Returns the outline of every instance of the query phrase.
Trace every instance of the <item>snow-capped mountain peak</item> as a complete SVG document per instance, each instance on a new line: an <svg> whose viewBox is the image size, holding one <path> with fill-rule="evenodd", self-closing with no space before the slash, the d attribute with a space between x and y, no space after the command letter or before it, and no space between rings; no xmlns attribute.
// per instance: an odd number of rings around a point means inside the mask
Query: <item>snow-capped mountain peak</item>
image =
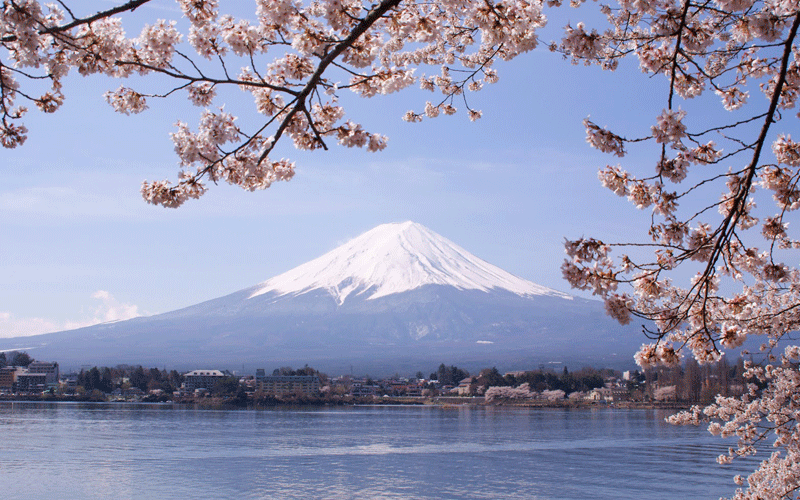
<svg viewBox="0 0 800 500"><path fill-rule="evenodd" d="M316 259L275 277L257 286L249 298L276 291L280 295L305 293L314 290L324 289L341 304L351 295L369 294L364 298L373 299L418 288L427 285L447 285L462 289L482 290L503 289L521 296L547 295L569 299L573 297L515 276L478 258L452 242L417 223L407 222L380 225Z"/></svg>

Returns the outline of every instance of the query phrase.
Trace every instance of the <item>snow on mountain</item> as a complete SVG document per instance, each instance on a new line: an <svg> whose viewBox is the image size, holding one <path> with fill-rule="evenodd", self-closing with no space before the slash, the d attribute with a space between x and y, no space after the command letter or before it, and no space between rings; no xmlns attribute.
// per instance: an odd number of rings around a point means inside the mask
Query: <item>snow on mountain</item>
<svg viewBox="0 0 800 500"><path fill-rule="evenodd" d="M350 296L364 295L367 300L374 299L412 290L428 285L448 285L463 290L476 290L485 291L503 289L523 297L549 296L572 300L571 296L536 284L513 275L473 255L457 245L420 224L409 221L380 225L318 258L275 277L257 286L249 298L273 292L283 295L292 294L297 295L316 290L325 290L341 305Z"/></svg>

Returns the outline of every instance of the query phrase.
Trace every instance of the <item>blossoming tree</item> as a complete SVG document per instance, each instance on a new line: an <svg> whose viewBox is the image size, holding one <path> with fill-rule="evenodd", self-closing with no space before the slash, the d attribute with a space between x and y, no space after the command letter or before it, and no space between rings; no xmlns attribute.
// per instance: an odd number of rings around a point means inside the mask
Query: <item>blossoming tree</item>
<svg viewBox="0 0 800 500"><path fill-rule="evenodd" d="M774 448L751 476L733 478L741 487L733 497L753 499L798 498L800 486L800 371L800 347L790 343L800 324L800 270L785 263L800 245L788 232L789 217L800 205L800 145L785 131L797 123L793 121L800 73L796 40L800 17L799 4L778 1L622 2L616 8L602 7L612 27L601 34L570 27L557 50L574 59L612 68L621 57L635 56L644 72L666 76L665 108L646 135L631 140L586 120L587 141L598 150L623 158L628 147L655 147L653 168L632 172L619 165L606 167L599 172L600 181L617 195L626 196L636 208L653 211L647 239L631 243L607 243L590 237L566 242L567 259L562 267L565 278L576 288L590 290L605 300L607 312L624 324L639 317L655 327L644 329L650 340L635 356L640 366L678 365L684 355L693 356L699 363L713 363L726 353L755 343L764 363L746 362L746 377L752 381L741 398L719 397L708 408L694 407L671 418L672 423L709 423L709 432L738 439L738 445L717 459L720 463L755 454L770 444ZM723 123L710 123L701 116L691 122L690 100L710 91L717 95L732 118ZM763 93L766 99L750 98L750 93ZM674 102L682 97L686 110Z"/></svg>
<svg viewBox="0 0 800 500"><path fill-rule="evenodd" d="M678 364L684 355L709 364L753 337L761 340L766 362L749 365L748 375L755 382L742 398L718 398L715 404L683 413L672 420L683 423L710 421L710 431L740 440L720 462L755 453L760 442L771 441L775 449L749 478L735 478L743 487L735 498L797 498L800 485L800 430L796 424L800 401L800 347L784 345L800 323L800 270L786 263L800 245L788 232L789 217L800 205L800 147L787 132L800 90L800 53L795 43L800 20L800 3L789 0L615 0L614 5L598 5L606 21L597 31L582 23L567 26L562 39L548 46L568 59L613 70L623 58L635 59L644 73L664 76L664 108L650 129L631 139L585 120L588 143L601 151L623 158L630 148L651 148L654 167L631 171L619 165L602 168L599 180L614 192L653 214L646 240L613 244L590 238L568 241L564 275L574 287L590 290L604 300L609 313L624 324L639 318L654 326L646 331L651 340L635 357L642 367ZM412 122L464 109L472 121L482 114L470 106L466 95L498 80L493 64L536 48L546 9L560 8L561 0L446 0L435 2L404 0L255 0L255 14L248 19L221 14L217 0L178 0L182 19L153 21L132 38L123 31L123 18L151 0L129 0L105 11L82 13L80 2L43 5L36 0L3 0L0 15L0 141L8 149L22 145L28 133L23 121L28 105L52 113L64 102L63 80L73 69L82 75L103 74L113 78L152 77L165 87L162 93L143 93L124 85L105 95L108 102L118 113L140 113L152 99L185 98L203 110L196 127L180 121L171 137L182 169L176 182L145 182L141 192L148 202L174 208L203 194L210 183L227 182L253 191L293 177L294 163L273 157L279 141L291 141L298 149L326 149L329 142L376 151L383 149L387 139L348 119L338 97L345 91L369 98L417 85L438 95L403 118ZM251 95L258 124L252 129L241 128L222 106L221 89L234 88ZM693 100L715 94L730 113L729 120L714 124L691 114ZM686 268L698 273L684 285L680 278ZM580 0L571 0L571 6L591 9ZM723 195L704 200L714 188ZM764 204L764 192L775 200Z"/></svg>

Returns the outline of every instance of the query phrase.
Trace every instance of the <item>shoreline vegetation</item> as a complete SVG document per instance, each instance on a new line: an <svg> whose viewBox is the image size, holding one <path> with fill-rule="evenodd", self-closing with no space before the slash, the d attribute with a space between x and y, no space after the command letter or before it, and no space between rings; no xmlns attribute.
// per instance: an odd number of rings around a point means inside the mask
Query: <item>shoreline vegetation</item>
<svg viewBox="0 0 800 500"><path fill-rule="evenodd" d="M253 410L277 408L308 407L365 406L435 406L445 408L454 408L470 406L525 408L601 409L686 409L696 403L668 401L634 401L610 402L558 400L536 400L494 401L488 402L482 397L349 397L336 399L310 396L290 397L286 398L272 397L245 400L235 397L215 397L170 399L165 397L146 397L139 400L115 400L95 395L78 395L48 394L35 395L27 394L0 395L0 402L66 403L151 404L168 404L182 406L193 406L199 409L248 409Z"/></svg>

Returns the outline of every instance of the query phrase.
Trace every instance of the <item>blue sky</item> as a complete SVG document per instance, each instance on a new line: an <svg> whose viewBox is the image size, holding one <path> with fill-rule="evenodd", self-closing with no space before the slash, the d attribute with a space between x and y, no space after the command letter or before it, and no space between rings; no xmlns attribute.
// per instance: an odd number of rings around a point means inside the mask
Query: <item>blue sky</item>
<svg viewBox="0 0 800 500"><path fill-rule="evenodd" d="M71 76L66 83L66 105L52 116L31 111L26 121L31 136L21 148L1 151L5 174L0 194L0 337L39 333L123 317L166 312L254 285L318 256L380 223L411 220L421 223L478 256L517 275L557 290L570 291L560 275L563 238L590 235L623 241L634 227L642 235L650 215L632 210L626 201L599 186L597 168L619 161L589 148L581 122L586 116L630 136L644 136L666 103L666 79L643 76L632 60L613 73L572 65L544 48L499 65L500 82L470 96L472 106L483 111L483 118L472 124L463 113L412 124L400 120L407 109L421 110L431 95L417 90L365 100L342 94L350 117L372 131L389 135L389 147L379 154L333 146L329 152L301 153L287 147L280 154L297 160L297 177L262 192L251 193L227 186L213 187L208 195L177 210L148 206L138 194L141 181L176 177L178 166L168 134L178 118L194 126L200 111L179 100L150 103L150 111L130 117L113 113L101 95L121 83L100 77ZM623 165L639 164L650 170L657 160L655 150L646 148L623 159ZM225 109L248 108L251 97L233 93ZM547 42L566 21L554 19L542 39ZM708 113L717 113L718 103L711 95ZM241 114L240 123L252 119Z"/></svg>

